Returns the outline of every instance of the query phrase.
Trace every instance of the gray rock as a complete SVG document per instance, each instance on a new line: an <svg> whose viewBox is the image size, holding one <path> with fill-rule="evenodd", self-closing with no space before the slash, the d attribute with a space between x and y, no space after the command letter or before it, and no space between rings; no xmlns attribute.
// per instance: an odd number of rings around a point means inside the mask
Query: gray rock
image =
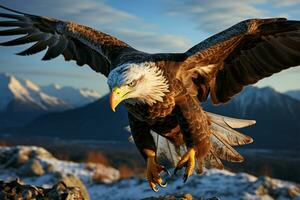
<svg viewBox="0 0 300 200"><path fill-rule="evenodd" d="M276 180L269 177L263 176L261 177L260 177L253 183L252 187L254 187L254 189L255 193L261 196L269 196L272 198L277 199L281 198L286 199L293 199L300 196L300 187L293 185L286 187L280 187L280 184Z"/></svg>
<svg viewBox="0 0 300 200"><path fill-rule="evenodd" d="M19 176L30 177L37 176L41 176L45 174L45 172L42 165L41 165L40 161L34 158L33 158L29 160L24 164L24 165L19 168L17 172Z"/></svg>
<svg viewBox="0 0 300 200"><path fill-rule="evenodd" d="M52 164L46 163L45 164L44 169L46 173L54 173L56 171L54 166Z"/></svg>
<svg viewBox="0 0 300 200"><path fill-rule="evenodd" d="M44 149L40 147L39 147L17 146L15 147L5 147L1 148L0 155L0 165L1 165L5 168L18 168L23 165L31 159L33 158L37 159L42 158L53 158L53 157L49 152Z"/></svg>
<svg viewBox="0 0 300 200"><path fill-rule="evenodd" d="M52 173L56 170L54 168L51 164L44 162L43 163L43 159L54 159L54 158L49 152L44 149L40 147L20 146L15 146L17 147L1 148L0 151L0 164L4 169L8 169L12 168L12 170L16 172L18 175L23 176L31 177L32 176L40 176L45 174L46 173Z"/></svg>
<svg viewBox="0 0 300 200"><path fill-rule="evenodd" d="M57 180L55 181L58 182L62 182L68 187L74 187L79 188L85 200L90 200L90 197L88 192L85 186L78 177L75 176L71 174L63 175L60 173L56 173Z"/></svg>
<svg viewBox="0 0 300 200"><path fill-rule="evenodd" d="M6 152L1 153L0 162L5 168L17 168L24 164L29 159L27 151L23 151L19 149L15 148L8 151L4 151Z"/></svg>
<svg viewBox="0 0 300 200"><path fill-rule="evenodd" d="M115 182L119 180L120 178L120 172L117 170L111 167L105 166L101 164L97 163L87 163L85 168L93 173L92 180L94 183L99 184L105 183L106 184Z"/></svg>

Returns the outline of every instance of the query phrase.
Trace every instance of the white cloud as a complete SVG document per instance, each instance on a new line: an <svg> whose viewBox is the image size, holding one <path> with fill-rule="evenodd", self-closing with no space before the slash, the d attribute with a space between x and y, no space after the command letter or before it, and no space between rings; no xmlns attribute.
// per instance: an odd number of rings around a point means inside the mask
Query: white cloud
<svg viewBox="0 0 300 200"><path fill-rule="evenodd" d="M275 5L278 6L290 6L299 5L300 3L299 1L295 0L275 0Z"/></svg>
<svg viewBox="0 0 300 200"><path fill-rule="evenodd" d="M166 13L172 16L179 16L184 17L196 23L196 28L200 29L207 32L212 33L222 30L231 26L240 21L251 18L259 18L274 17L278 16L282 17L282 13L285 17L289 17L288 13L293 10L299 9L299 7L296 8L287 6L292 6L299 5L300 3L296 1L290 0L274 0L270 1L264 0L254 0L250 1L242 0L237 1L235 0L225 0L227 1L219 0L189 0L187 1L179 1L171 3Z"/></svg>
<svg viewBox="0 0 300 200"><path fill-rule="evenodd" d="M17 10L39 15L44 15L64 20L74 21L94 28L121 38L125 42L137 48L137 49L152 52L165 52L169 51L176 52L186 50L188 47L188 41L184 37L171 34L165 34L161 35L156 31L160 28L155 24L146 23L140 18L132 14L113 7L103 0L55 0L49 1L31 0L27 0L25 5L23 1L18 1L4 0L3 4Z"/></svg>
<svg viewBox="0 0 300 200"><path fill-rule="evenodd" d="M121 39L124 41L126 41L132 46L140 50L152 53L165 52L182 52L187 50L190 46L189 47L189 42L185 37L173 35L171 34L162 34L162 35L152 32L146 32L125 28L116 28L118 29L114 29L108 30L108 31L116 35Z"/></svg>
<svg viewBox="0 0 300 200"><path fill-rule="evenodd" d="M27 0L25 5L24 1L15 1L5 0L2 4L13 8L22 11L40 15L46 15L50 17L59 18L70 20L82 23L96 24L100 24L117 23L126 21L131 20L136 21L140 19L136 16L118 9L114 8L102 0L87 0L83 1L79 0L55 0L49 1L31 0Z"/></svg>

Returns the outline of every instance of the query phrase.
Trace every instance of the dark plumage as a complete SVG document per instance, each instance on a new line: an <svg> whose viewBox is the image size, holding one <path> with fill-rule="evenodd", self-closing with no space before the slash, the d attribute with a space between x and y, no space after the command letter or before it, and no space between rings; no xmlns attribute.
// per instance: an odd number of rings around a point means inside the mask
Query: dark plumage
<svg viewBox="0 0 300 200"><path fill-rule="evenodd" d="M206 100L209 94L214 104L227 102L247 85L252 84L263 78L280 71L300 64L300 22L288 20L283 18L261 19L252 19L241 22L224 31L209 38L193 47L184 53L172 53L150 54L139 51L114 37L88 27L69 22L22 13L0 6L11 13L0 13L0 17L9 21L0 21L0 27L13 27L0 31L0 35L24 35L11 41L1 43L2 47L36 42L33 46L17 55L31 55L47 49L43 60L50 60L62 54L66 60L75 60L79 66L87 64L95 71L103 74L108 77L108 83L112 90L111 105L113 110L121 101L127 107L128 111L130 127L135 143L147 161L147 177L151 188L157 192L156 184L165 187L159 174L167 169L157 163L163 159L168 160L178 169L186 166L184 181L189 177L196 166L198 174L202 172L202 166L223 168L220 159L235 162L241 162L244 158L231 147L251 143L251 138L235 131L233 128L239 128L255 124L254 120L242 120L225 117L206 112L201 108L200 103Z"/></svg>

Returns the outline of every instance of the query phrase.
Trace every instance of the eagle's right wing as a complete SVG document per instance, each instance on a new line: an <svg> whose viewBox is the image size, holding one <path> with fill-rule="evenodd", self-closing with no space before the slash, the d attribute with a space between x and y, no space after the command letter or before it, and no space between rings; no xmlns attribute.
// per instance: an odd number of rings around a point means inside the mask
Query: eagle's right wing
<svg viewBox="0 0 300 200"><path fill-rule="evenodd" d="M7 21L0 21L0 27L13 27L10 29L0 31L0 36L26 35L19 38L6 42L0 43L0 45L5 46L23 45L24 44L35 42L35 44L29 48L17 54L20 55L31 55L47 49L46 53L42 60L49 60L55 58L60 55L64 56L65 60L75 60L78 66L82 66L85 64L89 65L94 71L99 72L107 76L111 69L111 63L115 63L122 53L137 52L132 47L114 37L88 27L71 22L67 22L51 18L33 15L19 12L0 5L1 8L11 12L9 13L4 13L0 12L0 17L8 19Z"/></svg>
<svg viewBox="0 0 300 200"><path fill-rule="evenodd" d="M287 68L300 65L300 21L295 21L282 18L273 18L269 19L252 19L243 21L207 39L188 50L186 53L187 58L181 68L180 78L188 89L190 93L196 95L200 101L205 101L209 93L214 104L223 103L228 101L235 95L241 91L245 85L253 84L262 79Z"/></svg>

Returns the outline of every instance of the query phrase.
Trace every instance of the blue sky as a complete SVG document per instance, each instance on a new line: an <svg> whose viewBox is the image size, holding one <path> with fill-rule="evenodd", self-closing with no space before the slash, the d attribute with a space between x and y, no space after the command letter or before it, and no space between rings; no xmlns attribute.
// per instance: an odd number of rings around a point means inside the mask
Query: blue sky
<svg viewBox="0 0 300 200"><path fill-rule="evenodd" d="M238 1L234 0L189 0L185 1L179 0L154 0L150 1L138 0L112 0L108 1L94 0L53 0L49 1L31 0L1 0L1 4L22 11L34 14L47 16L65 20L69 20L90 26L107 33L115 36L140 50L151 52L181 52L186 50L213 34L218 32L244 19L250 18L271 17L286 17L300 20L300 1L294 0L256 0L248 1L242 0ZM19 47L0 47L0 73L4 72L16 75L25 78L30 79L39 84L44 85L52 83L57 83L61 85L69 85L79 87L85 87L94 89L102 93L106 93L108 89L106 85L106 78L100 74L94 72L87 67L77 67L74 62L65 62L62 57L46 62L40 61L44 52L33 56L27 57L13 55L26 47L17 46ZM260 87L267 86L271 86L280 91L285 91L295 89L300 89L299 79L300 77L300 67L284 71L269 78L262 80L256 85ZM0 41L4 41L11 38L5 37L1 37Z"/></svg>

